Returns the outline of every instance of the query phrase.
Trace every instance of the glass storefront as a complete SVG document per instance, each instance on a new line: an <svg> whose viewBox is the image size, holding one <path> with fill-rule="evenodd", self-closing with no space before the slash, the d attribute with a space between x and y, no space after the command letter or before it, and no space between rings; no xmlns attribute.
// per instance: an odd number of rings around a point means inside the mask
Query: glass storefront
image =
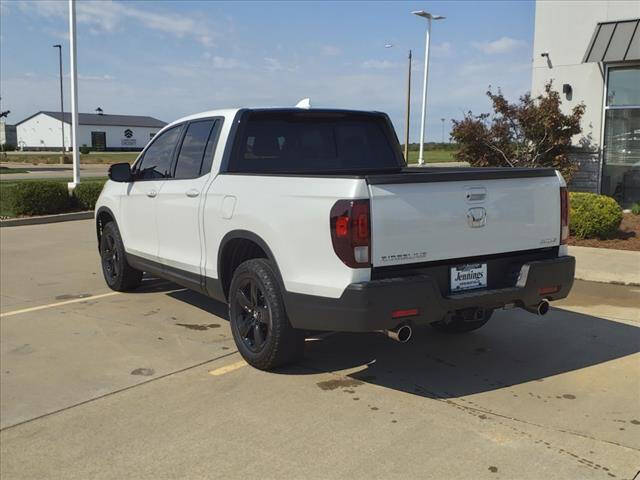
<svg viewBox="0 0 640 480"><path fill-rule="evenodd" d="M608 68L603 147L603 166L601 190L603 194L612 196L625 207L640 200L640 65L625 67L612 67Z"/></svg>

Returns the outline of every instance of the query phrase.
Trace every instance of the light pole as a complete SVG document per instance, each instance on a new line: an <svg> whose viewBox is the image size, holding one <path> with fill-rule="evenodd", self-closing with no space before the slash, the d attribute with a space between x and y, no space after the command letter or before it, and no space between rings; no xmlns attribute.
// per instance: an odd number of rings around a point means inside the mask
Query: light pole
<svg viewBox="0 0 640 480"><path fill-rule="evenodd" d="M432 20L438 20L446 18L440 15L436 15L420 10L411 12L416 15L427 19L427 25L425 37L425 62L424 66L423 89L422 111L421 120L420 142L420 146L418 164L423 166L424 162L424 155L423 157L424 145L425 128L426 112L427 87L428 77L429 56L430 44L430 33Z"/></svg>
<svg viewBox="0 0 640 480"><path fill-rule="evenodd" d="M53 48L58 48L59 52L59 68L60 90L60 101L61 121L62 143L62 148L63 156L64 158L65 148L64 125L64 117L63 94L63 86L62 63L62 56L61 51L62 47L59 43L53 46Z"/></svg>
<svg viewBox="0 0 640 480"><path fill-rule="evenodd" d="M445 118L441 118L442 126L442 144L446 143L444 141L444 126Z"/></svg>
<svg viewBox="0 0 640 480"><path fill-rule="evenodd" d="M405 134L405 140L404 153L405 161L409 164L408 153L409 138L410 122L410 111L411 89L411 79L412 57L412 52L409 48L408 55L408 65L407 88L407 98L406 111ZM391 48L395 45L389 43L385 44L385 48Z"/></svg>
<svg viewBox="0 0 640 480"><path fill-rule="evenodd" d="M69 21L70 49L71 105L71 132L73 167L73 181L67 184L72 191L80 181L79 155L77 143L78 139L77 135L78 129L78 103L77 80L77 60L76 37L76 17L75 0L69 0Z"/></svg>

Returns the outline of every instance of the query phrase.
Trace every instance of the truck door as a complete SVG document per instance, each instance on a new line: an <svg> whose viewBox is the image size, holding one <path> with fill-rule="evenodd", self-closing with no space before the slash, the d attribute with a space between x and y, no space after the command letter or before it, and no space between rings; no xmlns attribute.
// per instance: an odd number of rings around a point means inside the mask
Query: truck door
<svg viewBox="0 0 640 480"><path fill-rule="evenodd" d="M197 289L202 279L201 264L203 230L201 213L204 198L203 191L210 177L213 158L222 120L210 119L195 120L188 123L177 153L172 179L165 182L157 200L157 220L159 247L158 257L168 271Z"/></svg>
<svg viewBox="0 0 640 480"><path fill-rule="evenodd" d="M150 260L157 261L158 247L158 231L156 223L158 195L170 174L174 151L181 132L181 125L167 130L156 137L133 169L134 181L128 184L121 198L121 209L122 219L119 225L127 252Z"/></svg>

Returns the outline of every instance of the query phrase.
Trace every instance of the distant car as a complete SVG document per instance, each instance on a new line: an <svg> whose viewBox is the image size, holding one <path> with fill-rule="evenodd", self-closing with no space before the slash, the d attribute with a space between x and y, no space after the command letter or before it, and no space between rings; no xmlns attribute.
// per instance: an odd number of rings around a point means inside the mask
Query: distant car
<svg viewBox="0 0 640 480"><path fill-rule="evenodd" d="M568 198L562 175L550 169L407 168L394 129L385 113L297 108L216 110L185 117L165 127L149 143L131 168L126 164L114 164L96 208L97 235L105 280L111 289L125 291L137 287L146 271L229 304L229 322L238 350L247 362L261 369L270 369L301 358L305 331L385 332L394 339L408 341L414 325L429 324L446 332L467 332L485 325L496 308L519 307L544 315L550 301L566 297L573 284L574 258L566 254Z"/></svg>

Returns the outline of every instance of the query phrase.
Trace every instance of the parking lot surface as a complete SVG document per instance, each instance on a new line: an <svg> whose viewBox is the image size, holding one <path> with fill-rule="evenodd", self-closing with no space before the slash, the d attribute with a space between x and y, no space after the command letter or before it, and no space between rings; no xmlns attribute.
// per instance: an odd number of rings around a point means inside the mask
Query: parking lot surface
<svg viewBox="0 0 640 480"><path fill-rule="evenodd" d="M484 329L463 336L450 336L419 328L410 344L400 345L377 334L331 334L308 338L303 363L269 374L247 366L235 350L224 305L159 279L147 278L139 291L123 294L108 291L100 271L92 220L1 229L0 316L0 474L3 479L40 478L483 478L632 479L640 467L640 288L577 281L570 298L557 303L545 318L519 310L499 311Z"/></svg>

